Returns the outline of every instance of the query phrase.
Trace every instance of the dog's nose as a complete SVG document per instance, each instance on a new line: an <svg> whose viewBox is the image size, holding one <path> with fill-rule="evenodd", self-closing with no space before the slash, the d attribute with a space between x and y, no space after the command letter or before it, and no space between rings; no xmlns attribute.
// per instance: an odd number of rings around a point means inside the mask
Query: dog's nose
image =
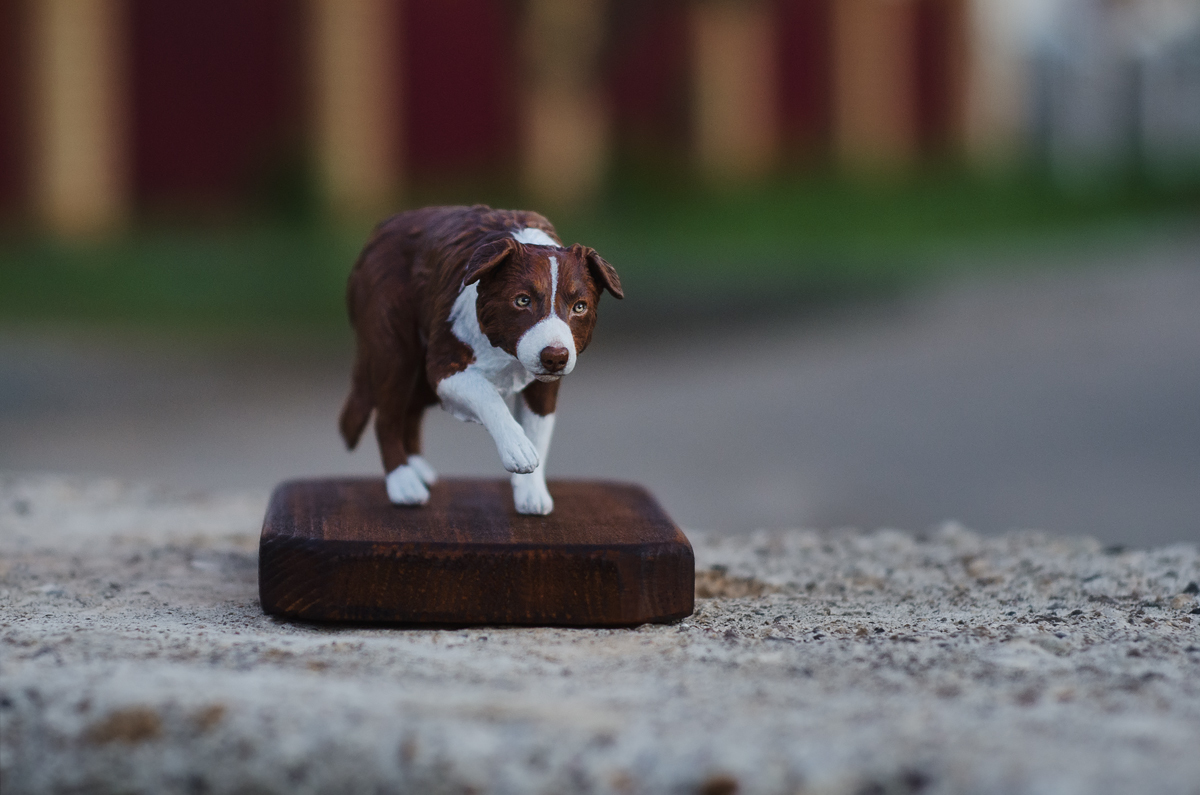
<svg viewBox="0 0 1200 795"><path fill-rule="evenodd" d="M540 359L542 366L547 373L557 373L565 368L569 360L569 351L563 347L545 347L540 354Z"/></svg>

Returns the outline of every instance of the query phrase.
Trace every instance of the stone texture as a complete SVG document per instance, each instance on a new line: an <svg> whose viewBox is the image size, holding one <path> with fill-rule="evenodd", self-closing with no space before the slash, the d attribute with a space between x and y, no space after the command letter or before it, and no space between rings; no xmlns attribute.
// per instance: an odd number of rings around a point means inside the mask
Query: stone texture
<svg viewBox="0 0 1200 795"><path fill-rule="evenodd" d="M697 613L681 623L630 630L338 628L278 622L262 614L257 603L255 549L266 495L186 494L112 482L0 476L0 775L4 792L560 792L844 793L955 792L1200 793L1200 615L1194 583L1200 581L1200 553L1194 545L1125 551L1030 533L987 539L952 525L924 538L901 532L768 532L736 536L692 534L699 570Z"/></svg>

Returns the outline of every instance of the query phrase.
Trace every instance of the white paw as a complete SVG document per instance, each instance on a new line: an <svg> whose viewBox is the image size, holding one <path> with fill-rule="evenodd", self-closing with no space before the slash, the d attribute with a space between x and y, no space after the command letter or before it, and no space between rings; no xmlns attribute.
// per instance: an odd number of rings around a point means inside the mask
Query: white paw
<svg viewBox="0 0 1200 795"><path fill-rule="evenodd" d="M430 494L428 489L415 468L409 465L401 465L386 476L386 483L388 496L392 503L402 505L423 505L429 500Z"/></svg>
<svg viewBox="0 0 1200 795"><path fill-rule="evenodd" d="M526 474L531 473L537 468L539 461L537 451L533 444L526 436L523 430L514 421L512 430L506 433L501 437L496 439L497 447L504 468L509 472Z"/></svg>
<svg viewBox="0 0 1200 795"><path fill-rule="evenodd" d="M549 515L553 510L554 504L542 477L535 475L522 475L518 474L511 477L515 507L518 513L530 515Z"/></svg>
<svg viewBox="0 0 1200 795"><path fill-rule="evenodd" d="M419 455L410 455L407 459L407 465L416 471L422 482L427 486L432 486L437 482L438 476L436 472L426 459Z"/></svg>

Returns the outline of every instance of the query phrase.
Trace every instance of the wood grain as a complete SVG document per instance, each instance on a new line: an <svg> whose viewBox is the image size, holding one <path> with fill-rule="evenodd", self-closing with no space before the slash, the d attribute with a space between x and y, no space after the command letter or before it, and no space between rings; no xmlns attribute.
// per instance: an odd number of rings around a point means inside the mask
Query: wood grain
<svg viewBox="0 0 1200 795"><path fill-rule="evenodd" d="M261 537L259 567L260 599L267 614L312 621L590 626L623 626L675 620L692 614L694 587L694 557L689 541L646 491L635 485L589 481L550 481L549 488L557 509L549 517L516 514L508 480L443 480L432 488L428 506L399 507L388 502L382 478L297 480L280 484L270 500Z"/></svg>

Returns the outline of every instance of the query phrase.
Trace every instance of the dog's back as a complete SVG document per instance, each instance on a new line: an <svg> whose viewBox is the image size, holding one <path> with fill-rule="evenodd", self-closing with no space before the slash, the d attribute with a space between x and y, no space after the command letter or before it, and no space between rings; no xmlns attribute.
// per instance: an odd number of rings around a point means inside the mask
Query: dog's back
<svg viewBox="0 0 1200 795"><path fill-rule="evenodd" d="M425 348L434 324L445 323L461 287L466 264L479 245L519 229L536 228L556 237L552 224L540 214L526 211L494 210L484 205L425 208L399 213L377 226L355 263L348 280L347 309L358 340L350 393L341 412L339 426L347 447L355 448L383 390L405 388L389 381L408 368L396 367L401 360L420 365L417 386L429 404L437 401L424 373Z"/></svg>

